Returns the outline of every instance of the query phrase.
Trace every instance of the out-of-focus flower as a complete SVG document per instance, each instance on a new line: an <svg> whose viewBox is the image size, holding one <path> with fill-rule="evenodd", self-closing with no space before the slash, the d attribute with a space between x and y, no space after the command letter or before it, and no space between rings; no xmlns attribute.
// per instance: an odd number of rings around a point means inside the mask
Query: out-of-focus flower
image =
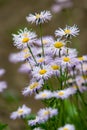
<svg viewBox="0 0 87 130"><path fill-rule="evenodd" d="M0 68L0 76L1 76L5 73L5 69Z"/></svg>
<svg viewBox="0 0 87 130"><path fill-rule="evenodd" d="M24 106L18 108L17 111L11 113L11 114L10 118L14 120L17 118L19 118L23 117L24 119L25 116L30 114L31 111L32 110L25 105L22 105Z"/></svg>
<svg viewBox="0 0 87 130"><path fill-rule="evenodd" d="M7 88L7 83L4 81L0 81L0 92L4 92L2 91Z"/></svg>
<svg viewBox="0 0 87 130"><path fill-rule="evenodd" d="M51 20L52 15L51 15L50 11L41 11L40 13L30 14L28 14L30 15L26 17L27 21L31 23L36 23L36 25L39 24L46 22L50 20Z"/></svg>
<svg viewBox="0 0 87 130"><path fill-rule="evenodd" d="M58 128L58 130L75 130L75 129L74 125L68 124L67 124L63 127Z"/></svg>

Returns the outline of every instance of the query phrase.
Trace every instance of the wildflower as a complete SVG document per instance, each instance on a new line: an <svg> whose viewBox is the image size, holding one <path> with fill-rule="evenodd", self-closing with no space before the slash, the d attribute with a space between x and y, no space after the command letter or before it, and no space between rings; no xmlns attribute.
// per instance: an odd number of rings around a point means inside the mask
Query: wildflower
<svg viewBox="0 0 87 130"><path fill-rule="evenodd" d="M32 129L35 130L45 130L39 127Z"/></svg>
<svg viewBox="0 0 87 130"><path fill-rule="evenodd" d="M34 67L33 71L32 72L32 76L34 76L37 80L40 79L49 79L47 78L51 77L52 73L50 70L50 67L47 65L43 65L43 67L41 69L38 65L38 67Z"/></svg>
<svg viewBox="0 0 87 130"><path fill-rule="evenodd" d="M58 128L58 130L75 130L75 129L74 125L68 124L67 124L63 127Z"/></svg>
<svg viewBox="0 0 87 130"><path fill-rule="evenodd" d="M74 24L71 28L71 26L67 26L63 29L59 28L59 29L55 31L55 35L59 37L61 37L65 36L67 39L67 37L76 36L79 34L79 30L77 26L75 25Z"/></svg>
<svg viewBox="0 0 87 130"><path fill-rule="evenodd" d="M35 99L47 99L52 98L52 92L47 90L43 90L45 91L39 92L39 93L35 95Z"/></svg>
<svg viewBox="0 0 87 130"><path fill-rule="evenodd" d="M42 43L43 41L44 47L46 46L47 47L51 45L54 41L53 37L51 36L43 36ZM41 46L42 46L41 39L42 38L40 38L36 40L35 43L36 45Z"/></svg>
<svg viewBox="0 0 87 130"><path fill-rule="evenodd" d="M0 76L1 76L5 73L5 69L0 68Z"/></svg>
<svg viewBox="0 0 87 130"><path fill-rule="evenodd" d="M49 108L41 109L40 109L37 114L40 118L41 116L46 122L49 118L53 118L52 117L57 115L58 114L58 110L56 109L52 109L50 106Z"/></svg>
<svg viewBox="0 0 87 130"><path fill-rule="evenodd" d="M26 86L22 92L23 95L27 96L29 93L30 95L34 92L35 92L42 87L43 83L43 80L39 80L41 81L31 81L31 82L27 88Z"/></svg>
<svg viewBox="0 0 87 130"><path fill-rule="evenodd" d="M14 120L17 118L19 118L23 117L23 119L26 115L30 114L31 110L30 108L26 107L26 105L22 105L24 106L18 108L17 111L11 113L11 114L10 118Z"/></svg>
<svg viewBox="0 0 87 130"><path fill-rule="evenodd" d="M53 75L59 76L60 72L60 64L59 66L56 62L52 62L50 65L51 69Z"/></svg>
<svg viewBox="0 0 87 130"><path fill-rule="evenodd" d="M46 22L50 20L52 16L50 12L51 11L41 11L41 13L29 14L30 15L26 17L27 21L31 23L36 23L36 25Z"/></svg>
<svg viewBox="0 0 87 130"><path fill-rule="evenodd" d="M16 36L16 34L13 34L13 36L14 46L15 46L20 49L22 49L27 47L27 44L31 45L31 44L35 42L36 38L36 34L35 33L30 31L26 28L23 29L25 30L21 30L21 28Z"/></svg>
<svg viewBox="0 0 87 130"><path fill-rule="evenodd" d="M32 126L42 123L44 123L44 119L42 117L36 116L36 118L32 120L30 120L28 121L28 125Z"/></svg>
<svg viewBox="0 0 87 130"><path fill-rule="evenodd" d="M63 99L70 97L68 96L75 94L76 93L76 89L75 89L71 87L63 90L55 91L53 95L55 96L52 96L58 98Z"/></svg>
<svg viewBox="0 0 87 130"><path fill-rule="evenodd" d="M64 50L65 42L63 40L57 39L57 41L55 41L52 45L51 43L50 50L52 53L53 54L59 55L59 54L61 50L61 54Z"/></svg>
<svg viewBox="0 0 87 130"><path fill-rule="evenodd" d="M7 83L4 81L0 81L0 92L4 92L2 91L7 88Z"/></svg>

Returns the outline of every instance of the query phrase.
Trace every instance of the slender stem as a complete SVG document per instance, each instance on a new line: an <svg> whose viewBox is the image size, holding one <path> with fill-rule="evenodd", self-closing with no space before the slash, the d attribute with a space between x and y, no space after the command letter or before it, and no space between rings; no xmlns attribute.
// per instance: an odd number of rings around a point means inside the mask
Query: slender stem
<svg viewBox="0 0 87 130"><path fill-rule="evenodd" d="M44 46L42 36L42 24L40 24L40 34L42 47L42 55L44 58Z"/></svg>
<svg viewBox="0 0 87 130"><path fill-rule="evenodd" d="M29 45L27 43L27 46L34 60L36 64L37 65L38 65L36 59L35 58Z"/></svg>

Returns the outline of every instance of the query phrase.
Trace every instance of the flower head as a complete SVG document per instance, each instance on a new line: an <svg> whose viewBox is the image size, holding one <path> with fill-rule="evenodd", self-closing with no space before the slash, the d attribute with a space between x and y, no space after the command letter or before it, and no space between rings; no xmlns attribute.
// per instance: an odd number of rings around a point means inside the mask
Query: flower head
<svg viewBox="0 0 87 130"><path fill-rule="evenodd" d="M26 105L22 105L24 106L18 108L17 111L11 113L11 114L10 118L14 120L17 118L24 117L29 114L30 114L31 110L30 108L26 107Z"/></svg>
<svg viewBox="0 0 87 130"><path fill-rule="evenodd" d="M52 16L50 12L51 11L41 11L40 13L30 14L28 14L30 15L26 17L27 21L32 23L36 23L36 25L46 22L50 20Z"/></svg>
<svg viewBox="0 0 87 130"><path fill-rule="evenodd" d="M58 130L75 130L75 129L74 125L68 124L67 124L63 127L58 128Z"/></svg>

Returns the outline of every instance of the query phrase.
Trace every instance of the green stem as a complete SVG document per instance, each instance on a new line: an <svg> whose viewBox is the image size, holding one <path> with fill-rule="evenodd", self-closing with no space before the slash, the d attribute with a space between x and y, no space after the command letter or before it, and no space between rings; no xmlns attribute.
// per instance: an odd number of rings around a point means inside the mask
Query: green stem
<svg viewBox="0 0 87 130"><path fill-rule="evenodd" d="M44 58L44 46L42 36L42 24L40 24L40 34L42 47L42 55Z"/></svg>
<svg viewBox="0 0 87 130"><path fill-rule="evenodd" d="M27 43L27 46L34 60L36 64L37 65L38 65L36 59L35 58L29 45Z"/></svg>

